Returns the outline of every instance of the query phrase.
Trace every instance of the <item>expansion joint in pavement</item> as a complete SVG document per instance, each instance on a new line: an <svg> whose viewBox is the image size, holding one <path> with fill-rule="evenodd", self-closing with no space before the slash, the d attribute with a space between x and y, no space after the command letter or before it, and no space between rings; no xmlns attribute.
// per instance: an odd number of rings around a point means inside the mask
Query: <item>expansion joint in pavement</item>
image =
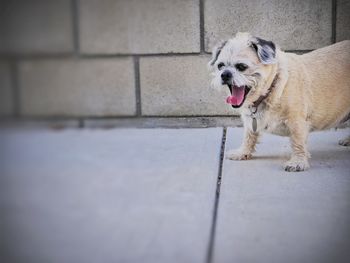
<svg viewBox="0 0 350 263"><path fill-rule="evenodd" d="M214 206L213 210L212 221L210 232L209 242L208 246L206 262L209 263L213 262L213 253L215 237L216 229L217 215L220 196L220 191L222 176L222 171L223 163L225 148L226 138L227 128L225 127L224 126L223 131L221 145L220 151L220 155L218 173L216 189L215 194Z"/></svg>

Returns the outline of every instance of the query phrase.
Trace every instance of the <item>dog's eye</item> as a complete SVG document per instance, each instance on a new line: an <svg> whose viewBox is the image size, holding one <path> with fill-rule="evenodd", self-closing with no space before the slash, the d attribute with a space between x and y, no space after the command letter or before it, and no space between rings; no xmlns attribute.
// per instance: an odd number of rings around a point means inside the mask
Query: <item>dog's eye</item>
<svg viewBox="0 0 350 263"><path fill-rule="evenodd" d="M235 65L235 66L237 70L241 71L245 71L248 67L246 64L240 63L238 64Z"/></svg>
<svg viewBox="0 0 350 263"><path fill-rule="evenodd" d="M219 70L223 67L225 66L225 64L221 62L221 64L220 62L217 66Z"/></svg>

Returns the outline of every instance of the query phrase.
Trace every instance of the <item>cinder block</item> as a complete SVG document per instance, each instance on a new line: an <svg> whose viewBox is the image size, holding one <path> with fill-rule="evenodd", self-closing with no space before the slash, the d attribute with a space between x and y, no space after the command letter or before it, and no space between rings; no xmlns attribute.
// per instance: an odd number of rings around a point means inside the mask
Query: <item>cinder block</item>
<svg viewBox="0 0 350 263"><path fill-rule="evenodd" d="M8 116L13 114L13 95L11 79L11 73L9 65L5 62L0 62L0 115L3 116Z"/></svg>
<svg viewBox="0 0 350 263"><path fill-rule="evenodd" d="M225 103L226 96L230 93L225 88L221 92L210 88L210 75L207 68L207 64L209 60L209 56L172 56L170 57L145 57L140 59L140 72L141 92L142 114L152 116L176 116L211 115L232 115L235 113L230 106Z"/></svg>
<svg viewBox="0 0 350 263"><path fill-rule="evenodd" d="M0 5L0 53L59 53L68 52L73 50L73 39L72 20L71 1L67 0L62 0L58 1L52 0L20 0L16 1L6 1Z"/></svg>
<svg viewBox="0 0 350 263"><path fill-rule="evenodd" d="M348 0L338 0L337 3L337 9L336 30L336 39L337 41L348 40L350 39L350 1Z"/></svg>
<svg viewBox="0 0 350 263"><path fill-rule="evenodd" d="M21 110L23 115L34 116L104 116L127 115L134 115L136 110L134 71L133 61L129 58L122 58L120 59L90 59L76 60L66 59L50 60L46 59L31 61L26 61L20 64L19 71L21 96Z"/></svg>
<svg viewBox="0 0 350 263"><path fill-rule="evenodd" d="M240 0L236 1L226 0L206 0L204 5L205 13L205 43L206 51L211 51L218 40L230 38L237 32L250 32L254 35L259 36L266 39L275 41L283 50L306 50L319 48L331 44L332 28L332 1L326 0L297 0L293 1L287 0Z"/></svg>
<svg viewBox="0 0 350 263"><path fill-rule="evenodd" d="M124 0L114 1L86 0L79 2L80 20L80 50L84 53L158 53L181 52L199 52L200 48L199 17L199 0L189 0L185 1L181 0L168 1L160 0Z"/></svg>

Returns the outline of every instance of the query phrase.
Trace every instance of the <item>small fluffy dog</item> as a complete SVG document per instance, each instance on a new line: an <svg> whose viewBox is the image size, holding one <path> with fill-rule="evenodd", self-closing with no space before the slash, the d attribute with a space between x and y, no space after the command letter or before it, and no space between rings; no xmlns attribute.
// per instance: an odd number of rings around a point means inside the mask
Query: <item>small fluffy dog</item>
<svg viewBox="0 0 350 263"><path fill-rule="evenodd" d="M231 94L226 101L234 108L240 108L245 132L243 142L240 148L228 152L227 157L233 160L246 160L251 158L260 133L264 131L283 136L289 136L291 140L292 152L291 159L284 164L285 171L302 171L309 168L308 158L310 158L306 143L309 131L328 129L348 120L350 116L350 40L345 41L302 55L282 52L273 42L264 40L246 33L237 33L234 38L220 43L214 48L209 66L213 75L212 85L216 87L228 86ZM350 136L338 143L347 147L350 143Z"/></svg>

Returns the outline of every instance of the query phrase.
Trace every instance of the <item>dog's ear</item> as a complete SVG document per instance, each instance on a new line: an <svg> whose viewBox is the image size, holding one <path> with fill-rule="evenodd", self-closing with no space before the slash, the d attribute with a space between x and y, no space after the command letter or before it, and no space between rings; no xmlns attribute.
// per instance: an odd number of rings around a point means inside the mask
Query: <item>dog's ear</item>
<svg viewBox="0 0 350 263"><path fill-rule="evenodd" d="M257 37L253 37L251 41L251 46L256 52L261 63L266 64L275 64L276 62L276 48L275 44L271 41L268 41Z"/></svg>
<svg viewBox="0 0 350 263"><path fill-rule="evenodd" d="M212 54L212 59L209 61L208 66L210 68L212 68L217 60L219 55L220 55L222 48L226 45L227 41L223 41L219 42L213 49Z"/></svg>

